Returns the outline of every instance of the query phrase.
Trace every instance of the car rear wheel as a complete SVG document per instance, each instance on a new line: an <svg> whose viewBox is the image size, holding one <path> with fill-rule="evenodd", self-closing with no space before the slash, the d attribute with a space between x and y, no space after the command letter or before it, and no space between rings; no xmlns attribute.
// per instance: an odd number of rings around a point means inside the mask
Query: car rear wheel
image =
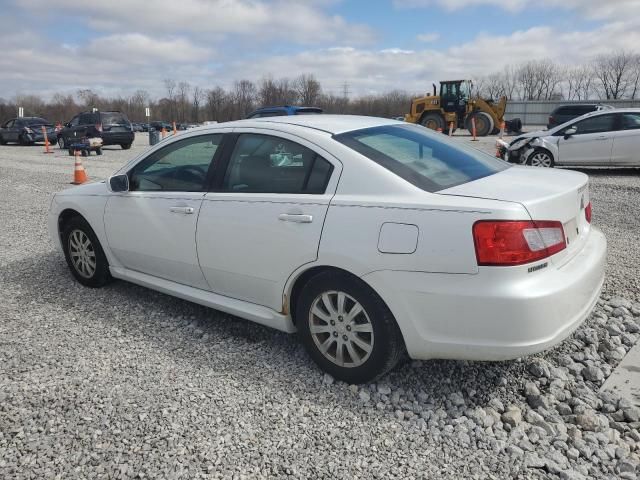
<svg viewBox="0 0 640 480"><path fill-rule="evenodd" d="M62 227L61 238L66 261L74 277L83 285L94 288L100 287L108 283L112 280L109 270L109 264L98 239L88 223L81 217L73 217Z"/></svg>
<svg viewBox="0 0 640 480"><path fill-rule="evenodd" d="M7 143L6 139L5 141L4 139L1 135L0 137L0 145L6 145Z"/></svg>
<svg viewBox="0 0 640 480"><path fill-rule="evenodd" d="M296 312L296 323L300 339L310 356L321 369L329 373L334 377L349 383L362 383L371 381L385 374L396 365L404 351L402 336L394 318L389 309L374 291L358 279L340 273L328 272L313 277L305 286L297 303Z"/></svg>
<svg viewBox="0 0 640 480"><path fill-rule="evenodd" d="M124 150L127 150L131 148L132 144L130 143L126 144L121 144L121 148Z"/></svg>
<svg viewBox="0 0 640 480"><path fill-rule="evenodd" d="M527 159L526 164L532 166L550 168L554 167L555 163L552 154L547 150L541 148L537 148L531 153Z"/></svg>

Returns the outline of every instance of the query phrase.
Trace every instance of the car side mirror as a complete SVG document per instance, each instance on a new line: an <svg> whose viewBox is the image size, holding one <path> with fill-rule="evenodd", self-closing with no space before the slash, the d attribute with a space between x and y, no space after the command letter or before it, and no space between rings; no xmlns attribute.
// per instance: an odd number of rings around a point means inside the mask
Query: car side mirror
<svg viewBox="0 0 640 480"><path fill-rule="evenodd" d="M129 190L129 177L125 174L115 175L110 177L108 181L109 187L111 191L115 193L120 192L125 192Z"/></svg>
<svg viewBox="0 0 640 480"><path fill-rule="evenodd" d="M577 133L577 128L575 127L571 127L564 132L564 138L565 140L569 138Z"/></svg>

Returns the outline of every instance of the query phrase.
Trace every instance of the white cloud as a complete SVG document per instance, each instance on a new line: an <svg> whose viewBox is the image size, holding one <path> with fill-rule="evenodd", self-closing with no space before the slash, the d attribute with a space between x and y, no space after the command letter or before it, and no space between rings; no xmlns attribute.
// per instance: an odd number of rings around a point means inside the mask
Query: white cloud
<svg viewBox="0 0 640 480"><path fill-rule="evenodd" d="M640 1L636 0L393 0L393 4L398 8L423 8L437 6L449 11L455 11L471 7L482 6L497 8L511 12L519 12L525 9L545 9L551 13L566 10L573 10L578 14L587 18L603 20L638 20L640 16Z"/></svg>
<svg viewBox="0 0 640 480"><path fill-rule="evenodd" d="M419 42L430 43L437 41L440 37L440 34L436 32L430 32L428 33L417 34L416 38Z"/></svg>
<svg viewBox="0 0 640 480"><path fill-rule="evenodd" d="M326 14L321 8L326 2L286 0L267 1L261 0L129 0L116 7L111 1L56 0L56 10L61 15L83 17L93 29L123 32L142 32L154 36L170 34L189 34L208 38L223 35L238 34L250 37L256 47L263 47L265 40L282 39L303 44L333 43L366 44L374 38L374 32L365 25L349 23L342 16ZM19 5L37 14L51 7L51 0L22 0Z"/></svg>

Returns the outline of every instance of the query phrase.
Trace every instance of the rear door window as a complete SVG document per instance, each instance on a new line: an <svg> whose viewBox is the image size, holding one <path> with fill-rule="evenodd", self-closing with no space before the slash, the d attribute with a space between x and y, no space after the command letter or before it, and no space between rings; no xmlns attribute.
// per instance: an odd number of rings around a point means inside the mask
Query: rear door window
<svg viewBox="0 0 640 480"><path fill-rule="evenodd" d="M79 117L79 124L82 125L92 125L96 123L95 120L95 114L91 113L84 113L86 114L81 114Z"/></svg>
<svg viewBox="0 0 640 480"><path fill-rule="evenodd" d="M640 129L640 113L623 113L622 116L622 130L633 130Z"/></svg>
<svg viewBox="0 0 640 480"><path fill-rule="evenodd" d="M325 192L333 167L329 162L308 148L294 142L282 138L258 134L241 134L238 139L229 163L222 187L224 191L248 193L309 194L321 194Z"/></svg>

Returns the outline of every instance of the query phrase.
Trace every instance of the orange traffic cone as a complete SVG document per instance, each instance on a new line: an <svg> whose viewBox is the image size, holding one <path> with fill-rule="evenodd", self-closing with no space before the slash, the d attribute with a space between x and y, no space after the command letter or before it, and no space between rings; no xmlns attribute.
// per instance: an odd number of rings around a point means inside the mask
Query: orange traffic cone
<svg viewBox="0 0 640 480"><path fill-rule="evenodd" d="M44 138L45 144L45 151L42 153L49 154L53 153L50 148L50 144L48 138L45 126L42 126L42 130Z"/></svg>
<svg viewBox="0 0 640 480"><path fill-rule="evenodd" d="M88 181L88 177L81 161L80 152L76 150L75 153L74 180L71 183L75 185L79 185L84 183Z"/></svg>

